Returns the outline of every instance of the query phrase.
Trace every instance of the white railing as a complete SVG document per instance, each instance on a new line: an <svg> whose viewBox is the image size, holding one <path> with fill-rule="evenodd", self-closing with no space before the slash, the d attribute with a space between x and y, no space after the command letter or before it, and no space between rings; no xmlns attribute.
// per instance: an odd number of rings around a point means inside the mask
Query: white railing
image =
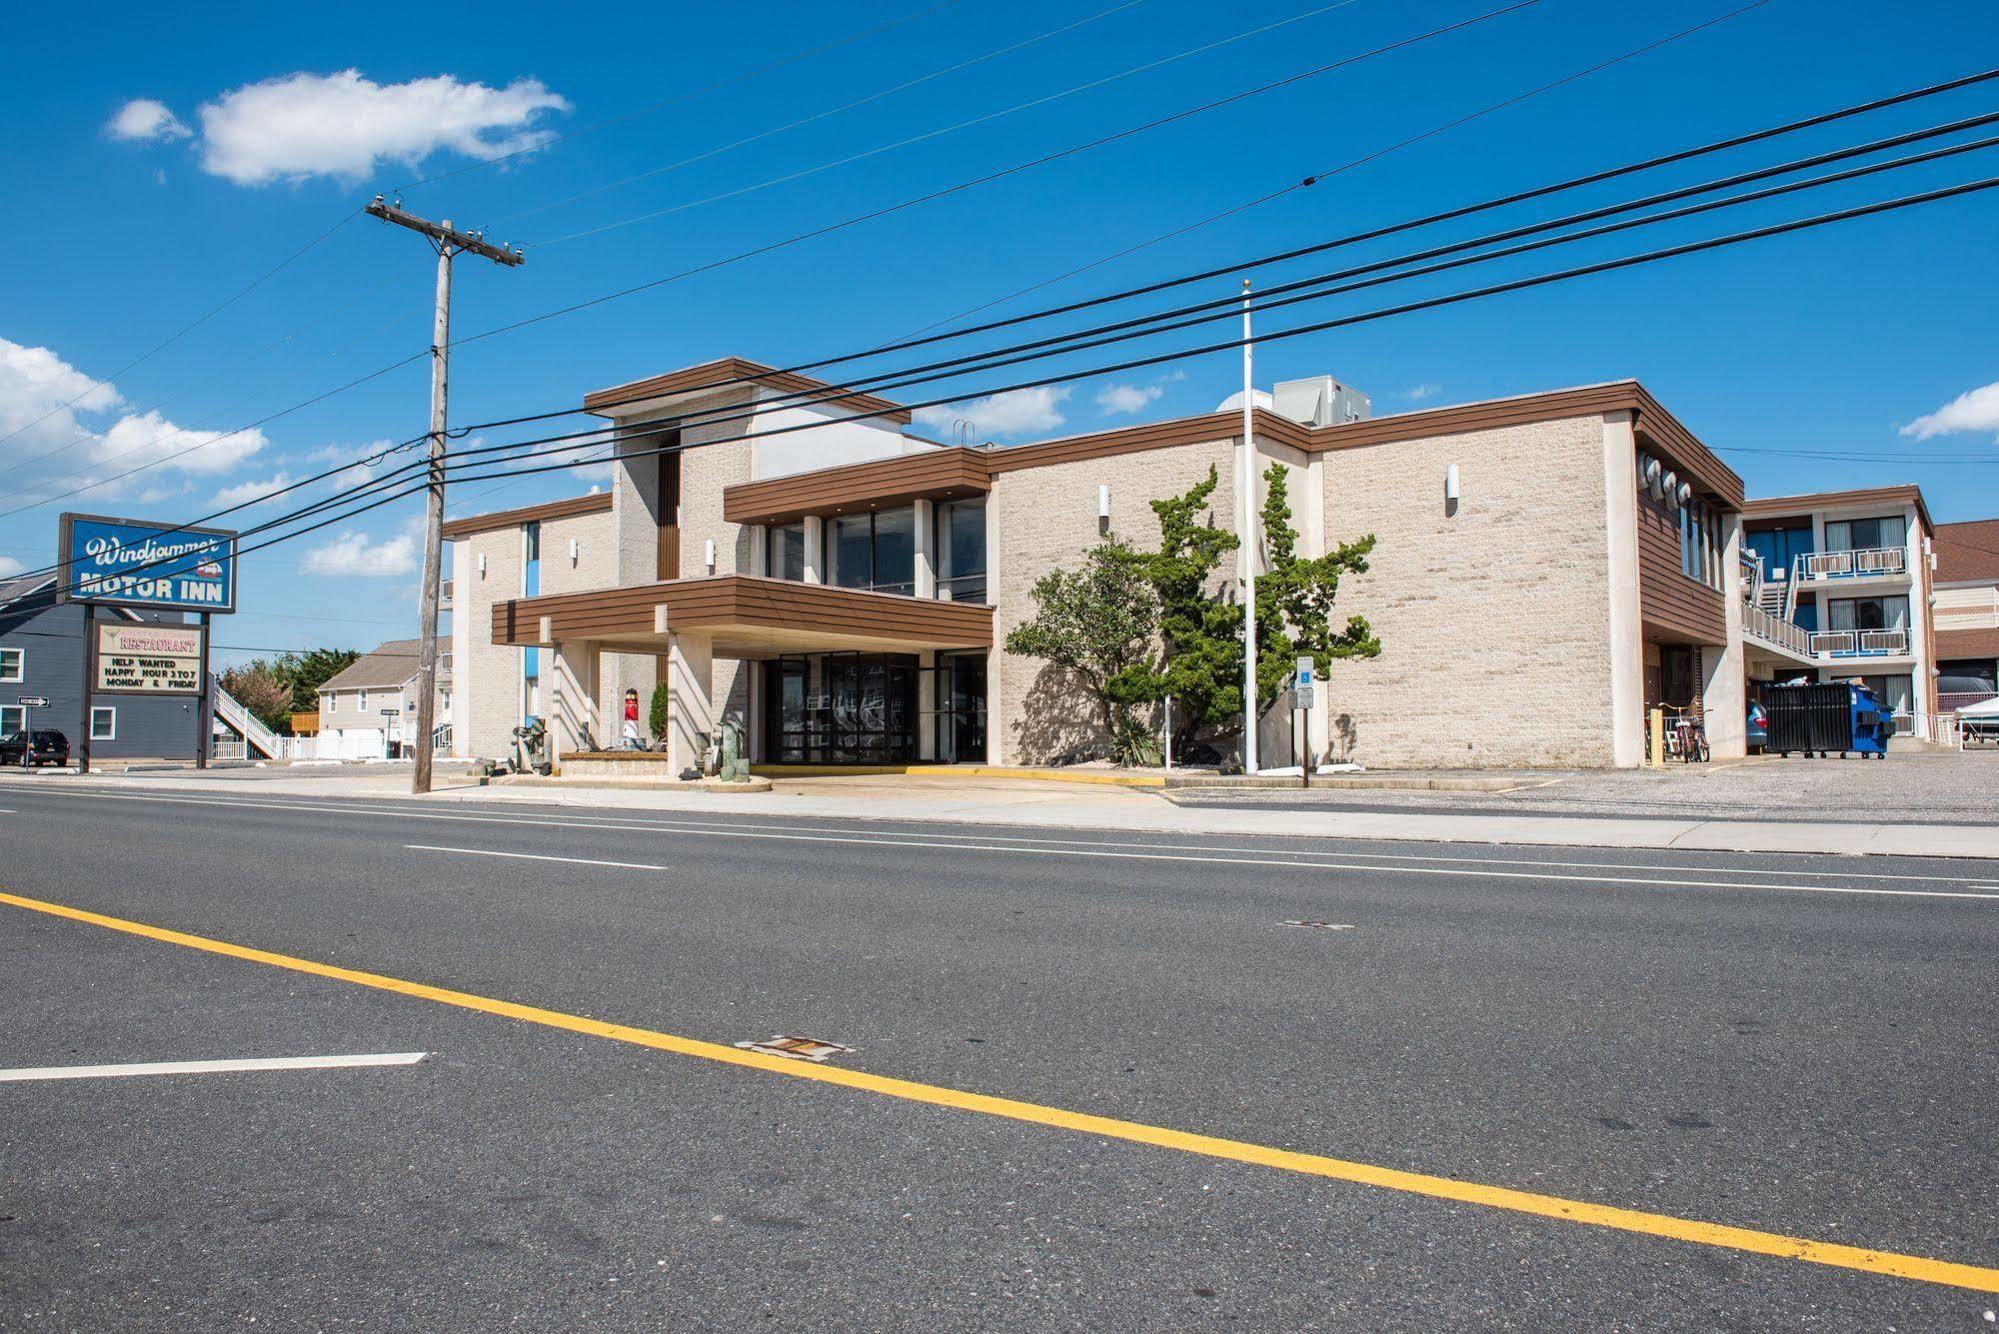
<svg viewBox="0 0 1999 1334"><path fill-rule="evenodd" d="M278 736L253 715L249 710L216 684L213 690L213 706L215 715L221 719L252 747L268 758L277 758L283 750Z"/></svg>
<svg viewBox="0 0 1999 1334"><path fill-rule="evenodd" d="M1809 651L1814 657L1873 656L1905 655L1910 651L1906 629L1880 629L1876 630L1845 630L1816 632L1809 636Z"/></svg>
<svg viewBox="0 0 1999 1334"><path fill-rule="evenodd" d="M1801 657L1813 656L1810 634L1800 626L1776 617L1755 603L1744 606L1744 632L1749 635Z"/></svg>
<svg viewBox="0 0 1999 1334"><path fill-rule="evenodd" d="M1817 552L1798 555L1795 564L1795 576L1798 581L1851 578L1907 573L1907 549L1900 547Z"/></svg>

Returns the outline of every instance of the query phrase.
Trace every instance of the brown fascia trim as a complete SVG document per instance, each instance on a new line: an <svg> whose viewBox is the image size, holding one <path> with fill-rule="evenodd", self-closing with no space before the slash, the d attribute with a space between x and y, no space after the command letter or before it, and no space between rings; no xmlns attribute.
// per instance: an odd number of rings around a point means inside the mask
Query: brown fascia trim
<svg viewBox="0 0 1999 1334"><path fill-rule="evenodd" d="M922 495L918 481L928 461L947 453L960 456L967 490L978 489L975 469L982 464L987 480L1006 473L1194 444L1234 442L1242 435L1239 410L1168 420L1023 445L982 450L934 451L739 485L725 490L725 519L731 522L779 522L842 504L893 503ZM1743 482L1635 380L1610 383L1393 415L1323 428L1309 427L1260 408L1253 413L1253 428L1260 438L1310 453L1469 433L1630 410L1647 445L1700 483L1728 509L1742 505ZM876 500L859 493L862 473Z"/></svg>
<svg viewBox="0 0 1999 1334"><path fill-rule="evenodd" d="M748 575L723 575L497 602L491 609L492 642L496 645L536 645L542 617L548 618L553 639L645 638L654 635L655 608L665 605L670 629L720 629L742 626L901 640L931 638L972 647L992 644L994 609L986 604L934 600Z"/></svg>
<svg viewBox="0 0 1999 1334"><path fill-rule="evenodd" d="M612 510L614 496L609 490L525 507L450 520L442 525L441 533L445 540L454 540L485 532L514 527L533 521L540 521Z"/></svg>
<svg viewBox="0 0 1999 1334"><path fill-rule="evenodd" d="M1876 504L1914 504L1923 528L1933 534L1935 530L1919 487L1912 484L1900 484L1892 486L1763 498L1748 501L1744 506L1744 514L1760 517L1805 514L1821 508L1846 508Z"/></svg>
<svg viewBox="0 0 1999 1334"><path fill-rule="evenodd" d="M847 508L864 510L921 499L949 499L984 493L992 489L986 451L962 447L926 449L912 454L732 485L723 490L723 520L733 523L787 523L809 514L836 514Z"/></svg>
<svg viewBox="0 0 1999 1334"><path fill-rule="evenodd" d="M792 372L781 371L758 362L730 357L587 394L582 405L585 412L609 417L615 407L677 393L684 393L710 388L744 388L744 381L783 391L814 395L838 388L824 381ZM839 406L867 414L872 419L906 426L912 419L911 411L892 401L862 392L851 392L815 403L779 404L774 406L828 407Z"/></svg>

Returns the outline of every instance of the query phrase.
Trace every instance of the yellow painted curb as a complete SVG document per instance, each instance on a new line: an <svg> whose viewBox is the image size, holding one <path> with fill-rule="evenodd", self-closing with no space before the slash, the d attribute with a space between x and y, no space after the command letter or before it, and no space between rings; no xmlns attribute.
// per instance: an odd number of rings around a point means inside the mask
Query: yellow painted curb
<svg viewBox="0 0 1999 1334"><path fill-rule="evenodd" d="M922 778L965 778L1014 779L1144 788L1163 788L1167 783L1163 775L1131 774L1100 770L1072 771L1018 767L917 764L911 765L753 765L750 772L768 778L839 776L898 776Z"/></svg>

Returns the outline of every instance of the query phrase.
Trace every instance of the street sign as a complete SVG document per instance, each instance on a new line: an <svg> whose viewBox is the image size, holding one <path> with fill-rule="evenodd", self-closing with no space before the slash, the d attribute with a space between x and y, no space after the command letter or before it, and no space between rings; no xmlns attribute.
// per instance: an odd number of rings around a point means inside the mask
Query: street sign
<svg viewBox="0 0 1999 1334"><path fill-rule="evenodd" d="M60 520L58 562L62 572L56 595L63 601L226 613L235 611L235 561L237 533L227 530L175 526L143 521L64 513Z"/></svg>
<svg viewBox="0 0 1999 1334"><path fill-rule="evenodd" d="M92 689L95 693L161 695L200 695L205 661L205 630L198 626L100 622L95 625L95 668Z"/></svg>
<svg viewBox="0 0 1999 1334"><path fill-rule="evenodd" d="M1310 687L1315 681L1315 661L1312 656L1304 655L1296 658L1294 667L1296 684L1300 687Z"/></svg>
<svg viewBox="0 0 1999 1334"><path fill-rule="evenodd" d="M1315 706L1315 687L1309 684L1300 684L1294 690L1294 701L1296 709L1309 710Z"/></svg>
<svg viewBox="0 0 1999 1334"><path fill-rule="evenodd" d="M48 707L50 703L49 698L41 696L23 696L17 701L20 706L33 708L38 707Z"/></svg>
<svg viewBox="0 0 1999 1334"><path fill-rule="evenodd" d="M400 717L401 709L392 707L386 707L379 710L382 717Z"/></svg>

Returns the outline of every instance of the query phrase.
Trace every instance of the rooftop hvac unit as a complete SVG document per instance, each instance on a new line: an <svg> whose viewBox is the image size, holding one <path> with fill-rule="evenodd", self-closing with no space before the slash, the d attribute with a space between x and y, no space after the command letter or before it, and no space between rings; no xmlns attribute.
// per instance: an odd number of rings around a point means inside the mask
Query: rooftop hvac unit
<svg viewBox="0 0 1999 1334"><path fill-rule="evenodd" d="M1371 399L1365 394L1327 375L1278 383L1273 388L1273 409L1279 415L1300 423L1316 427L1344 424L1365 419L1371 415Z"/></svg>

